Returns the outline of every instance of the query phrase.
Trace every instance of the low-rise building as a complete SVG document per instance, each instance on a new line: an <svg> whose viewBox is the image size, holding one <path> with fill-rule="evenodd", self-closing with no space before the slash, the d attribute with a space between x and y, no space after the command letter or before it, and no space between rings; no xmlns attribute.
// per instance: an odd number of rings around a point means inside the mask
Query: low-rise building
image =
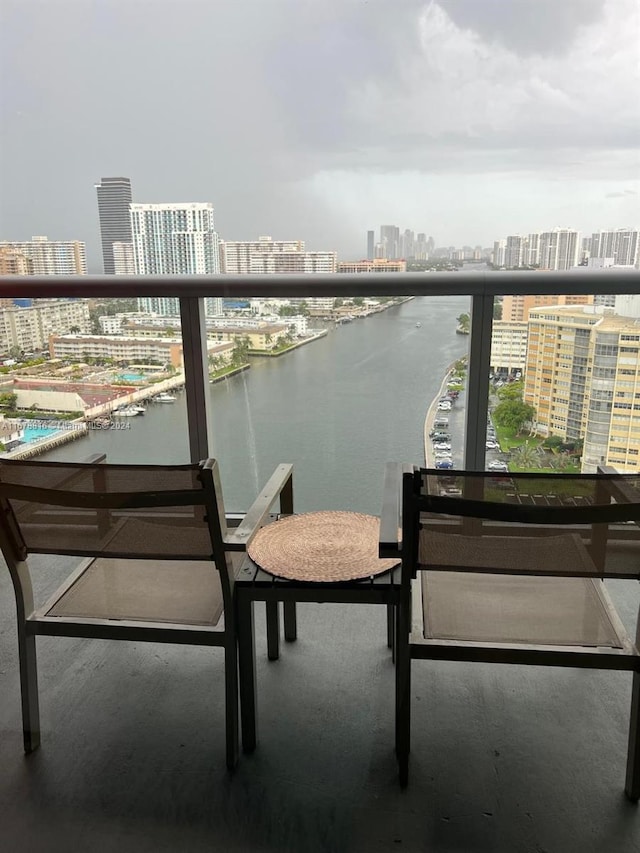
<svg viewBox="0 0 640 853"><path fill-rule="evenodd" d="M399 272L406 272L406 260L402 259L376 258L356 261L346 261L338 263L338 273L344 273Z"/></svg>
<svg viewBox="0 0 640 853"><path fill-rule="evenodd" d="M288 326L284 324L262 324L259 328L254 328L243 326L216 328L208 330L208 339L221 342L228 342L234 345L239 340L248 339L249 350L268 351L275 349L289 334Z"/></svg>
<svg viewBox="0 0 640 853"><path fill-rule="evenodd" d="M117 335L119 336L69 335L51 335L49 344L51 358L62 358L80 362L89 358L98 359L108 358L121 363L133 363L166 364L178 369L183 368L183 357L182 340L177 337L158 337L156 329L156 337ZM208 357L221 357L230 359L234 346L221 341L207 340Z"/></svg>

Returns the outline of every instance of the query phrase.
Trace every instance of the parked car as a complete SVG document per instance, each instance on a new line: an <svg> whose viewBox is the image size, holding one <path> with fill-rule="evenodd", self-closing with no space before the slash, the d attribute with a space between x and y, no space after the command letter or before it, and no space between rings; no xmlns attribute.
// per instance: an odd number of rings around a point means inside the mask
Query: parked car
<svg viewBox="0 0 640 853"><path fill-rule="evenodd" d="M436 459L451 459L452 455L451 451L440 450L435 452L434 457Z"/></svg>
<svg viewBox="0 0 640 853"><path fill-rule="evenodd" d="M487 466L487 470L491 471L508 472L508 467L507 463L501 460L492 460Z"/></svg>
<svg viewBox="0 0 640 853"><path fill-rule="evenodd" d="M454 467L452 459L440 459L435 462L435 469L451 469Z"/></svg>
<svg viewBox="0 0 640 853"><path fill-rule="evenodd" d="M441 401L438 405L438 407L437 407L439 411L450 411L452 407L452 405L450 401L443 402Z"/></svg>
<svg viewBox="0 0 640 853"><path fill-rule="evenodd" d="M445 441L440 441L442 442L436 442L433 446L435 451L436 450L445 450L449 451L453 448L452 447L450 443Z"/></svg>
<svg viewBox="0 0 640 853"><path fill-rule="evenodd" d="M500 446L498 442L494 440L487 440L486 443L486 449L489 450L499 450Z"/></svg>

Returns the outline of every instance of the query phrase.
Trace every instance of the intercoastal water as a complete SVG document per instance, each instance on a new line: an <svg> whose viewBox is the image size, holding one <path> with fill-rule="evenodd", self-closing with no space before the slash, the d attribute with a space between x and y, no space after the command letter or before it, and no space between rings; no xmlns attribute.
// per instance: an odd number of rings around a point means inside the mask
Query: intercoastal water
<svg viewBox="0 0 640 853"><path fill-rule="evenodd" d="M391 460L424 463L424 423L426 411L439 389L446 366L467 352L468 337L455 334L456 316L469 310L468 297L417 298L377 315L332 329L326 337L279 358L251 359L252 369L210 386L213 411L212 455L220 461L227 510L245 509L279 462L294 462L294 500L298 511L333 508L379 513L384 462ZM88 437L51 451L41 458L79 460L94 452L105 452L109 462L181 463L189 461L185 395L180 393L175 404L149 405L144 416L127 419L118 429L90 430Z"/></svg>

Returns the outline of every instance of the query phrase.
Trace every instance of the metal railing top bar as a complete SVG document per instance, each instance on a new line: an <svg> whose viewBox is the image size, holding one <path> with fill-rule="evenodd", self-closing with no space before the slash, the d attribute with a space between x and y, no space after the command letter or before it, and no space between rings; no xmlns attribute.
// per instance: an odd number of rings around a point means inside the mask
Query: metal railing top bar
<svg viewBox="0 0 640 853"><path fill-rule="evenodd" d="M451 295L486 296L513 294L634 294L640 292L640 270L589 270L574 268L568 271L485 271L479 270L454 272L313 274L130 276L89 275L85 276L0 276L0 297L15 297L54 298L58 297L119 298L155 296L204 297L239 297L346 296L428 296Z"/></svg>

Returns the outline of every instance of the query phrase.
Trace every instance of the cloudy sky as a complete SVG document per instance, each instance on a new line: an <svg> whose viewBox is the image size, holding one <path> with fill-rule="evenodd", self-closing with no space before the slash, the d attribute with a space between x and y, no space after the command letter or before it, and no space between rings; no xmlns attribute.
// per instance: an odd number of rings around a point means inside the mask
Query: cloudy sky
<svg viewBox="0 0 640 853"><path fill-rule="evenodd" d="M309 249L336 248L342 257L363 257L367 230L388 223L433 235L437 245L488 244L501 236L562 225L587 231L640 224L640 5L638 0L263 0L0 0L0 239L27 239L33 234L87 241L91 271L101 272L95 183L102 175L130 176L136 202L212 201L222 239L254 239L260 234L307 241Z"/></svg>

